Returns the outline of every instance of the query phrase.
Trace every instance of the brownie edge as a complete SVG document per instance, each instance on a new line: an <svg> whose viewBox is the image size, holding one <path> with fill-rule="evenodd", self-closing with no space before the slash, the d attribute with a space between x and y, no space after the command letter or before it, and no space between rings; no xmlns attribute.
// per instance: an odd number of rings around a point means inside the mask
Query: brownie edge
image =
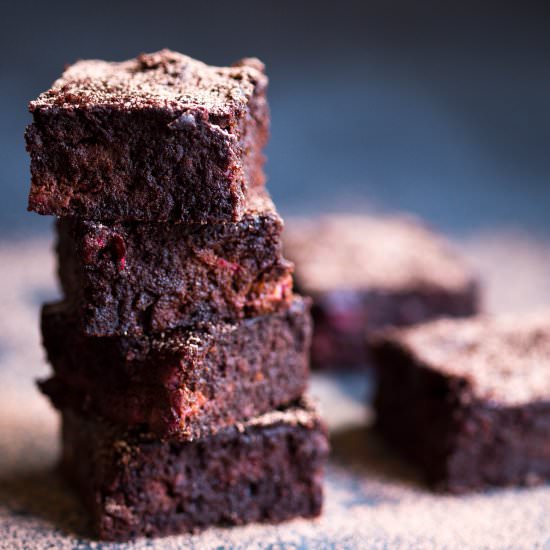
<svg viewBox="0 0 550 550"><path fill-rule="evenodd" d="M132 335L149 332L160 333L182 326L192 326L209 322L234 321L283 308L291 299L293 265L282 257L281 236L284 225L266 191L254 193L248 202L245 213L240 222L220 224L166 224L135 222L109 223L63 218L56 223L57 237L58 274L65 297L74 309L75 316L85 333L92 336Z"/></svg>
<svg viewBox="0 0 550 550"><path fill-rule="evenodd" d="M309 376L309 350L311 335L309 300L295 297L291 304L281 311L233 323L221 323L173 331L164 335L152 335L100 338L82 335L64 303L48 304L43 308L42 321L43 343L54 372L53 377L39 384L57 409L70 409L99 415L118 425L140 427L163 437L186 440L205 436L233 423L262 414L295 401L306 390Z"/></svg>
<svg viewBox="0 0 550 550"><path fill-rule="evenodd" d="M240 525L253 522L277 523L296 517L315 517L321 513L323 496L323 472L329 449L327 430L313 407L303 400L295 405L228 428L214 436L184 443L157 440L146 433L120 431L101 421L65 412L62 418L62 471L77 489L92 515L95 534L102 540L125 541L140 536L152 537L200 530L213 525Z"/></svg>
<svg viewBox="0 0 550 550"><path fill-rule="evenodd" d="M371 339L371 350L376 361L379 384L374 403L377 429L393 448L419 467L429 484L436 489L454 493L461 493L496 486L528 486L550 480L550 451L548 435L550 431L550 315L519 315L498 317L480 316L462 320L443 320L408 329L386 330Z"/></svg>

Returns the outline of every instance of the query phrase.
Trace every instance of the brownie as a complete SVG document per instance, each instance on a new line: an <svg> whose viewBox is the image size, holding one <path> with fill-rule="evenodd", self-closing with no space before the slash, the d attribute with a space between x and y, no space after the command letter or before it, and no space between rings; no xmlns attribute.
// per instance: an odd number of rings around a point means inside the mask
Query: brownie
<svg viewBox="0 0 550 550"><path fill-rule="evenodd" d="M58 274L67 300L75 312L76 319L86 334L98 336L163 332L175 328L210 322L232 321L273 311L286 305L292 298L292 264L283 259L281 249L282 222L266 193L255 193L247 205L247 210L241 221L224 224L167 224L132 222L105 223L68 218L58 220Z"/></svg>
<svg viewBox="0 0 550 550"><path fill-rule="evenodd" d="M236 221L242 217L248 190L264 184L262 150L268 139L269 114L266 99L267 80L262 63L256 59L244 59L229 67L212 67L173 51L163 50L126 61L113 63L97 60L79 61L66 69L61 78L29 105L33 120L26 133L27 149L30 153L32 182L28 208L38 213L105 221L114 220L207 222Z"/></svg>
<svg viewBox="0 0 550 550"><path fill-rule="evenodd" d="M479 310L479 286L475 275L449 242L412 217L400 215L373 216L367 215L333 215L310 219L296 219L287 221L284 237L284 253L295 265L295 285L298 292L313 297L314 331L312 349L312 366L316 368L360 367L371 363L365 348L364 339L365 331L370 332L388 326L406 326L443 316L459 317L472 315Z"/></svg>
<svg viewBox="0 0 550 550"><path fill-rule="evenodd" d="M550 315L529 315L488 318L481 316L466 320L439 320L417 327L402 329L388 329L372 339L372 350L377 363L379 386L375 400L378 431L404 456L419 466L429 483L436 488L456 493L493 486L528 485L550 479Z"/></svg>
<svg viewBox="0 0 550 550"><path fill-rule="evenodd" d="M195 531L214 525L240 525L252 522L276 523L296 517L315 517L321 513L323 494L323 470L328 454L327 430L311 405L301 402L286 409L275 411L229 427L215 435L188 442L161 441L144 432L120 430L105 422L65 411L62 416L62 471L75 486L91 513L95 534L102 540L126 541L139 536L156 536Z"/></svg>
<svg viewBox="0 0 550 550"><path fill-rule="evenodd" d="M308 301L297 297L285 310L232 323L209 324L199 328L178 329L159 336L91 337L82 334L64 303L45 305L42 316L43 342L54 371L54 377L40 384L57 409L71 409L99 415L117 424L140 427L163 437L190 439L207 435L233 423L249 418L294 401L306 390L309 372L308 356L311 330Z"/></svg>

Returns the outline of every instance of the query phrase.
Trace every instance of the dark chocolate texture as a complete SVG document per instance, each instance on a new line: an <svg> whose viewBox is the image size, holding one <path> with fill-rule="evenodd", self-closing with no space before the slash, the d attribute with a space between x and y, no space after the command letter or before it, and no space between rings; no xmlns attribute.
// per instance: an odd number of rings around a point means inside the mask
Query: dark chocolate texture
<svg viewBox="0 0 550 550"><path fill-rule="evenodd" d="M457 493L494 486L530 485L550 479L550 315L534 315L491 318L482 317L465 320L443 320L408 329L388 330L372 339L371 349L377 364L379 387L375 400L378 430L395 449L420 467L429 483L436 488Z"/></svg>
<svg viewBox="0 0 550 550"><path fill-rule="evenodd" d="M164 332L174 328L214 322L229 322L274 311L288 303L292 296L292 264L282 258L281 243L282 222L266 193L255 193L248 203L246 212L241 221L223 224L166 224L131 222L121 223L104 223L67 218L58 221L58 273L66 299L75 313L75 317L85 334L99 336Z"/></svg>
<svg viewBox="0 0 550 550"><path fill-rule="evenodd" d="M151 335L97 338L83 335L63 303L46 305L43 310L42 321L43 342L55 375L40 385L58 409L71 408L91 415L98 414L121 426L138 426L163 437L190 439L213 433L230 424L250 418L294 401L306 390L309 373L309 352L311 329L308 301L297 297L286 308L277 312L233 323L209 324L200 328L180 329L158 336Z"/></svg>
<svg viewBox="0 0 550 550"><path fill-rule="evenodd" d="M33 120L26 133L27 148L31 157L31 185L29 209L39 213L95 220L179 221L205 223L235 221L243 217L248 191L264 184L262 150L269 137L269 113L265 95L267 83L263 65L257 59L245 59L230 67L212 67L173 51L164 50L151 54L143 54L132 60L114 63L96 60L80 61L69 67L51 88L29 104Z"/></svg>
<svg viewBox="0 0 550 550"><path fill-rule="evenodd" d="M314 517L321 513L323 494L322 483L324 466L328 452L328 441L326 429L311 406L299 403L285 410L275 411L241 424L236 424L212 436L189 442L160 441L144 433L120 430L99 420L79 416L67 411L63 413L63 471L76 487L91 513L95 533L100 539L122 541L141 536L159 536L176 533L196 531L212 525L240 525L252 522L276 523L299 516Z"/></svg>

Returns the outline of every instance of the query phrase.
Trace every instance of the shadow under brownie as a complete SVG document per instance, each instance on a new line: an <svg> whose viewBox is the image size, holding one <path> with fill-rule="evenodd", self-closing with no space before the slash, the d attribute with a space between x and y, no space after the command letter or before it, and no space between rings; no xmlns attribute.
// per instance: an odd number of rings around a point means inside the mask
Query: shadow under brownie
<svg viewBox="0 0 550 550"><path fill-rule="evenodd" d="M297 291L313 298L314 330L312 348L312 366L318 368L362 367L369 362L364 340L365 331L372 332L386 326L406 326L443 316L460 317L475 314L480 309L479 283L473 271L454 249L449 242L413 217L403 215L393 216L374 216L349 214L289 220L283 237L285 254L295 265L295 283Z"/></svg>
<svg viewBox="0 0 550 550"><path fill-rule="evenodd" d="M207 324L201 327L178 329L167 334L100 338L83 335L64 303L45 305L42 316L43 343L54 372L53 377L39 384L58 409L71 409L99 415L115 423L127 426L139 426L158 435L182 439L191 439L209 434L235 422L241 421L294 401L306 390L309 374L309 351L311 328L308 300L297 297L286 308L277 312L233 323Z"/></svg>
<svg viewBox="0 0 550 550"><path fill-rule="evenodd" d="M388 329L371 340L371 350L377 366L379 385L375 400L377 430L392 446L417 465L435 488L457 493L493 486L530 485L550 479L550 314L534 314L500 317L478 317L462 320L442 320L406 329Z"/></svg>

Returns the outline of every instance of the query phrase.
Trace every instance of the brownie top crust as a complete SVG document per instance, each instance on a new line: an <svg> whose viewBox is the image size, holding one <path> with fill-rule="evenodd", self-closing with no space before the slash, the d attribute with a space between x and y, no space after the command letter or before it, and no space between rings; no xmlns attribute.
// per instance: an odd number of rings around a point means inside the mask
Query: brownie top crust
<svg viewBox="0 0 550 550"><path fill-rule="evenodd" d="M523 315L481 316L465 319L445 319L403 329L388 329L372 339L373 346L388 345L399 348L418 365L464 381L473 397L507 405L518 405L533 402L550 400L550 311Z"/></svg>
<svg viewBox="0 0 550 550"><path fill-rule="evenodd" d="M253 92L266 87L268 80L264 73L264 65L255 58L242 59L230 67L218 67L210 66L179 53L164 49L158 52L140 55L136 58L121 62L110 62L99 60L81 60L68 67L51 88L29 104L30 111L52 108L70 109L84 109L98 106L124 110L165 109L184 112L190 109L204 108L209 115L222 117L219 123L223 127L223 117L244 110ZM193 122L182 120L181 124L188 124Z"/></svg>
<svg viewBox="0 0 550 550"><path fill-rule="evenodd" d="M447 240L431 231L417 219L407 216L346 215L332 215L311 219L287 219L286 230L283 236L285 254L296 265L296 281L304 293L312 293L343 289L358 290L405 291L422 287L436 288L454 291L474 283L475 277L472 271Z"/></svg>

